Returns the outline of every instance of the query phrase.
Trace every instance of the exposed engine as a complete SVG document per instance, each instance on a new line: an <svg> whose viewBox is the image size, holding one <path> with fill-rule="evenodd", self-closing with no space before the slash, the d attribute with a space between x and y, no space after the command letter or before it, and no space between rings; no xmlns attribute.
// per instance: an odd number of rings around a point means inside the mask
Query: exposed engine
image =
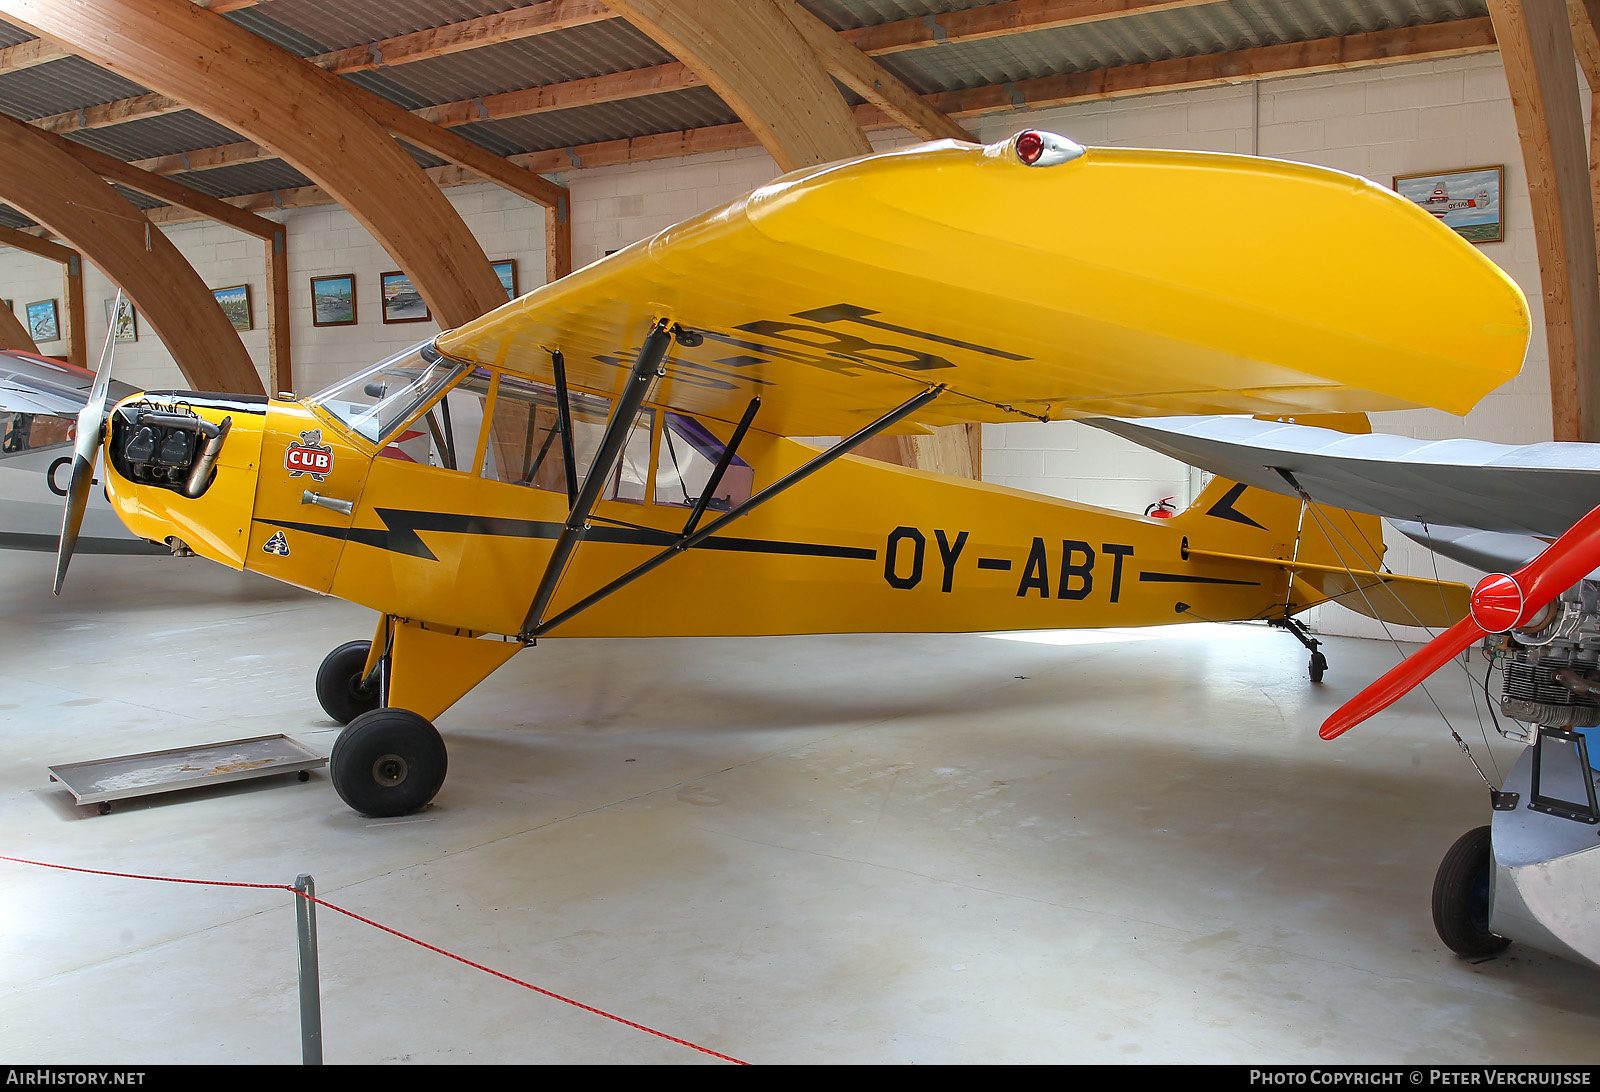
<svg viewBox="0 0 1600 1092"><path fill-rule="evenodd" d="M1527 725L1573 728L1600 725L1600 582L1585 580L1539 612L1519 630L1485 638L1485 652L1499 660L1503 681L1500 709L1508 717ZM1532 733L1502 725L1501 734L1528 743Z"/></svg>
<svg viewBox="0 0 1600 1092"><path fill-rule="evenodd" d="M207 490L214 475L215 464L232 422L229 416L218 425L206 420L182 404L164 406L142 402L119 407L111 416L110 454L117 471L130 481L172 489L190 497L199 497Z"/></svg>

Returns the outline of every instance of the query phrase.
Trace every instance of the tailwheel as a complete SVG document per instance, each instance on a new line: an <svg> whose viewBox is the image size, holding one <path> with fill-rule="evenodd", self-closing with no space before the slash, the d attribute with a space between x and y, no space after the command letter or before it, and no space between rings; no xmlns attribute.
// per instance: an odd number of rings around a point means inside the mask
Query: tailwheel
<svg viewBox="0 0 1600 1092"><path fill-rule="evenodd" d="M1456 954L1464 958L1480 958L1494 955L1506 948L1511 941L1491 932L1488 925L1492 867L1490 826L1481 826L1463 835L1447 852L1436 875L1432 899L1434 923L1440 939Z"/></svg>
<svg viewBox="0 0 1600 1092"><path fill-rule="evenodd" d="M317 672L315 688L319 702L330 718L342 725L348 725L361 714L378 708L381 696L377 686L365 684L365 667L371 646L370 641L352 641L335 648L325 658Z"/></svg>
<svg viewBox="0 0 1600 1092"><path fill-rule="evenodd" d="M342 732L333 746L329 767L335 789L346 804L359 813L372 817L396 817L416 811L430 802L442 786L447 770L447 752L440 734L428 720L408 710L389 707L362 712Z"/></svg>

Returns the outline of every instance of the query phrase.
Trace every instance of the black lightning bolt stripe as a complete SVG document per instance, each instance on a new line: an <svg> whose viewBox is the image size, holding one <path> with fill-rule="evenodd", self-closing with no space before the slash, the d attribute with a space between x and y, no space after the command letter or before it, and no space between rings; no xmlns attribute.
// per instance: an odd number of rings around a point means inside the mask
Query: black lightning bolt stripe
<svg viewBox="0 0 1600 1092"><path fill-rule="evenodd" d="M562 530L560 521L534 521L500 517L376 508L376 514L385 526L380 528L340 527L267 519L256 521L267 525L343 540L428 560L438 560L418 535L419 531L554 540ZM698 543L696 549L876 560L878 553L873 549L832 545L713 536ZM585 541L665 547L675 544L680 536L668 531L598 525L586 532Z"/></svg>
<svg viewBox="0 0 1600 1092"><path fill-rule="evenodd" d="M1139 574L1140 581L1147 582L1235 585L1252 586L1260 586L1259 582L1255 581L1228 579L1144 571Z"/></svg>
<svg viewBox="0 0 1600 1092"><path fill-rule="evenodd" d="M1238 483L1208 509L1205 514L1265 530L1265 527L1237 510L1233 505L1246 489L1246 485Z"/></svg>

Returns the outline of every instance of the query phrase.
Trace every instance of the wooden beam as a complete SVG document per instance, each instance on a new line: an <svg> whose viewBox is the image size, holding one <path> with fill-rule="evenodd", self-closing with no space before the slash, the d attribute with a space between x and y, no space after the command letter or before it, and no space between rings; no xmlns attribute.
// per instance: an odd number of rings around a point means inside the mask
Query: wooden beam
<svg viewBox="0 0 1600 1092"><path fill-rule="evenodd" d="M206 284L162 232L154 229L138 210L107 183L29 126L0 116L0 157L8 166L0 175L0 199L22 210L82 252L126 292L166 346L188 382L198 389L260 393L262 385L246 350ZM81 272L78 254L70 251L63 263L74 333L72 353L84 362ZM44 247L8 235L5 240L39 253L51 254Z"/></svg>
<svg viewBox="0 0 1600 1092"><path fill-rule="evenodd" d="M575 107L632 99L704 85L704 80L690 67L680 62L538 86L470 99L439 104L414 111L417 116L440 125L452 127L482 121L527 116Z"/></svg>
<svg viewBox="0 0 1600 1092"><path fill-rule="evenodd" d="M141 170L126 162L73 141L42 131L39 136L102 177L170 204L190 209L201 215L262 239L270 241L281 229L279 225L165 177Z"/></svg>
<svg viewBox="0 0 1600 1092"><path fill-rule="evenodd" d="M1493 51L1497 47L1489 19L1483 18L1420 28L1405 28L1300 44L1311 48L1262 47L1211 55L1212 62L1204 67L1175 61L1099 71L1077 85L1067 86L1055 78L927 96L930 101L944 101L954 116L968 117L1014 110L1012 95L1019 95L1026 106L1036 108L1105 98L1188 89L1294 74L1345 69ZM650 161L760 146L753 133L741 122L520 154L509 158L532 171L549 172ZM302 187L225 199L230 203L252 210L298 207L328 203L335 199L318 187ZM428 169L427 176L441 187L479 182L479 177L452 165ZM866 130L890 128L899 125L876 108L865 103L854 111L859 124ZM156 209L147 214L156 222L177 222L199 218L181 209Z"/></svg>
<svg viewBox="0 0 1600 1092"><path fill-rule="evenodd" d="M1600 272L1597 268L1595 216L1574 60L1574 47L1566 6L1541 0L1491 0L1489 5L1516 116L1531 201L1539 260L1551 383L1553 434L1555 440L1600 441L1600 306Z"/></svg>
<svg viewBox="0 0 1600 1092"><path fill-rule="evenodd" d="M770 0L609 0L609 6L695 71L752 130L783 171L867 153L871 147L822 65L797 29Z"/></svg>
<svg viewBox="0 0 1600 1092"><path fill-rule="evenodd" d="M863 52L874 56L907 50L936 47L952 42L968 41L1036 30L1056 29L1136 15L1204 6L1220 0L1012 0L1008 2L895 21L844 31L840 36Z"/></svg>
<svg viewBox="0 0 1600 1092"><path fill-rule="evenodd" d="M62 264L63 296L66 302L66 339L68 343L68 361L81 367L89 367L87 356L87 318L85 310L82 262L79 253L73 253L69 259Z"/></svg>
<svg viewBox="0 0 1600 1092"><path fill-rule="evenodd" d="M35 255L64 264L72 257L76 256L77 252L68 247L41 238L29 232L0 225L0 245L13 247Z"/></svg>
<svg viewBox="0 0 1600 1092"><path fill-rule="evenodd" d="M33 341L26 328L10 308L0 304L0 349L19 350L38 354L38 345Z"/></svg>
<svg viewBox="0 0 1600 1092"><path fill-rule="evenodd" d="M564 198L558 205L546 208L544 218L546 262L546 284L551 283L573 271L571 210L569 198Z"/></svg>
<svg viewBox="0 0 1600 1092"><path fill-rule="evenodd" d="M1100 100L1175 90L1221 86L1292 73L1301 75L1361 68L1407 60L1450 57L1495 50L1495 30L1488 18L1477 18L1165 60L934 94L928 101L952 117Z"/></svg>
<svg viewBox="0 0 1600 1092"><path fill-rule="evenodd" d="M947 116L966 117L1015 109L1014 95L1031 107L1192 87L1212 86L1291 72L1310 73L1406 60L1452 56L1495 50L1491 21L1480 18L1279 46L1263 47L1052 78L922 97ZM704 84L697 75L680 61L662 65L428 107L415 112L421 118L444 126L530 115L582 105L622 100ZM137 161L134 165L154 173L169 174L274 158L272 151L244 142ZM534 171L564 170L578 165L559 152L511 157ZM880 110L856 110L857 121L865 128L884 128L897 123ZM579 150L579 158L590 165L590 158Z"/></svg>
<svg viewBox="0 0 1600 1092"><path fill-rule="evenodd" d="M68 43L76 51L115 72L184 103L279 154L340 200L409 276L439 321L447 327L463 324L503 301L503 293L484 253L445 196L429 183L417 165L358 104L348 84L224 19L183 0L99 0L86 6L68 0L0 0L0 17Z"/></svg>
<svg viewBox="0 0 1600 1092"><path fill-rule="evenodd" d="M958 124L932 107L896 77L843 39L824 22L793 0L777 0L777 4L830 73L868 101L876 105L914 134L925 139L952 139L971 142L973 137Z"/></svg>
<svg viewBox="0 0 1600 1092"><path fill-rule="evenodd" d="M839 33L840 39L870 56L1043 29L1052 29L1123 16L1197 6L1220 0L1016 0L927 18L913 18ZM419 117L446 126L534 114L573 106L627 99L703 84L685 64L673 63L437 105L414 111ZM378 50L386 67L450 52L443 44L427 45L427 36L436 35L442 42L461 43L483 36L476 44L514 40L599 19L596 0L553 0L499 15L482 17L310 59L338 75L374 67L372 50ZM141 97L51 116L37 121L57 132L105 126L172 111L175 104L161 96ZM201 164L201 153L189 152L195 168L140 165L163 174L221 164Z"/></svg>
<svg viewBox="0 0 1600 1092"><path fill-rule="evenodd" d="M293 392L294 386L291 347L291 316L288 274L287 231L282 225L275 225L277 229L273 237L265 242L265 269L268 288L267 320L269 361L268 393Z"/></svg>
<svg viewBox="0 0 1600 1092"><path fill-rule="evenodd" d="M1567 0L1568 16L1580 68L1590 90L1589 135L1589 180L1591 212L1596 224L1596 249L1600 256L1600 0Z"/></svg>
<svg viewBox="0 0 1600 1092"><path fill-rule="evenodd" d="M346 88L352 99L371 116L397 136L466 168L534 202L549 207L565 198L565 188L521 167L442 127L432 124L374 93L346 84Z"/></svg>
<svg viewBox="0 0 1600 1092"><path fill-rule="evenodd" d="M338 75L424 60L485 46L522 39L615 18L602 0L547 0L543 2L393 37L312 57L311 62Z"/></svg>
<svg viewBox="0 0 1600 1092"><path fill-rule="evenodd" d="M19 71L71 55L69 51L57 43L40 38L37 38L0 49L0 74Z"/></svg>

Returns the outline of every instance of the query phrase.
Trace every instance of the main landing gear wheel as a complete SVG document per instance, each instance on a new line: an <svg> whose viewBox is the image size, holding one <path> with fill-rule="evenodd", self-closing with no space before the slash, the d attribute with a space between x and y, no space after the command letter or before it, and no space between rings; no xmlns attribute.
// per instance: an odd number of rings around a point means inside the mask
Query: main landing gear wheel
<svg viewBox="0 0 1600 1092"><path fill-rule="evenodd" d="M1309 671L1310 681L1314 683L1321 683L1328 665L1326 658L1320 651L1312 651L1309 663Z"/></svg>
<svg viewBox="0 0 1600 1092"><path fill-rule="evenodd" d="M1490 887L1492 880L1491 842L1490 826L1481 826L1463 835L1447 852L1437 872L1433 890L1432 905L1435 926L1440 939L1458 956L1471 959L1495 955L1509 946L1509 939L1494 934L1488 929Z"/></svg>
<svg viewBox="0 0 1600 1092"><path fill-rule="evenodd" d="M379 705L381 696L376 686L363 686L365 666L371 645L370 641L352 641L336 648L325 657L317 672L315 688L319 702L329 717L339 724L347 725L363 713L376 709Z"/></svg>
<svg viewBox="0 0 1600 1092"><path fill-rule="evenodd" d="M346 804L359 813L372 817L394 817L414 812L430 802L441 788L447 772L447 752L441 736L428 720L407 710L396 708L381 708L362 713L340 734L333 747L329 767L335 789Z"/></svg>

